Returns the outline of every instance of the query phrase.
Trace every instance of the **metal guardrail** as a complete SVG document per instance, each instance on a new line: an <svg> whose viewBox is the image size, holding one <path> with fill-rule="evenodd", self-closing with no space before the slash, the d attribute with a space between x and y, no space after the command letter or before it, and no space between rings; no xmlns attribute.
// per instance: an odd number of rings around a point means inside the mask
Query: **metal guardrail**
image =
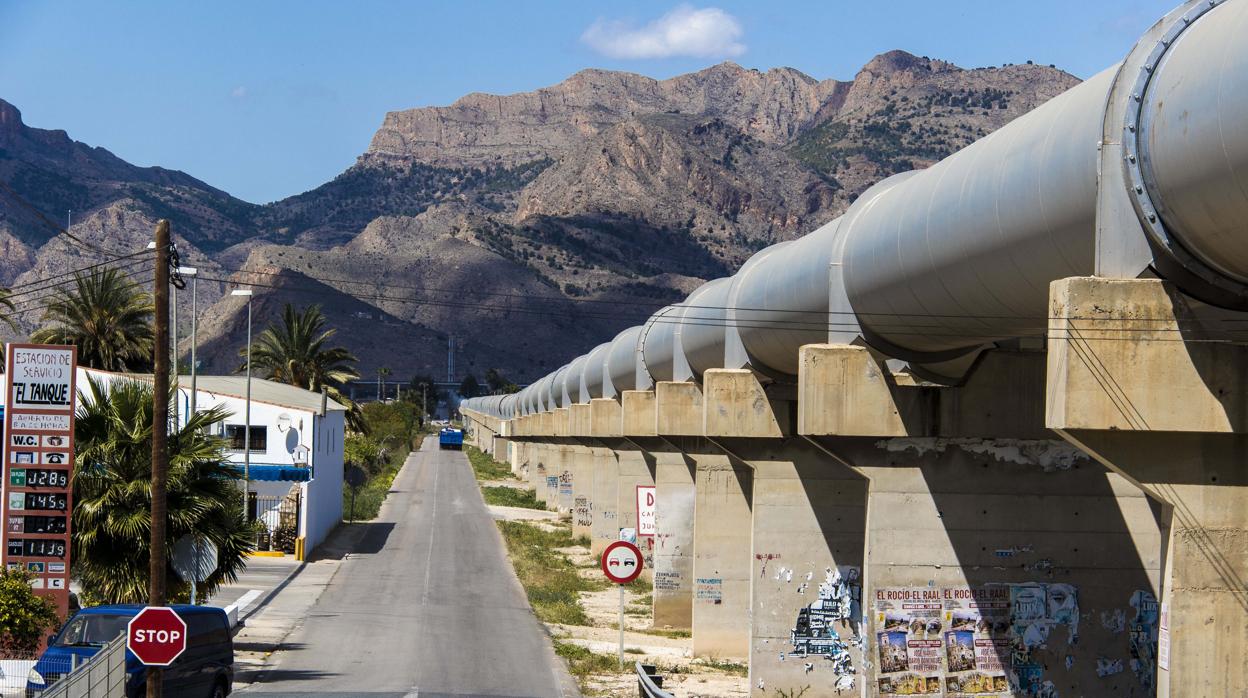
<svg viewBox="0 0 1248 698"><path fill-rule="evenodd" d="M675 698L673 694L662 690L663 677L656 673L655 665L649 665L636 662L635 667L638 678L638 698Z"/></svg>
<svg viewBox="0 0 1248 698"><path fill-rule="evenodd" d="M38 694L39 698L125 698L126 678L126 635L122 634L103 648L98 653L46 690Z"/></svg>

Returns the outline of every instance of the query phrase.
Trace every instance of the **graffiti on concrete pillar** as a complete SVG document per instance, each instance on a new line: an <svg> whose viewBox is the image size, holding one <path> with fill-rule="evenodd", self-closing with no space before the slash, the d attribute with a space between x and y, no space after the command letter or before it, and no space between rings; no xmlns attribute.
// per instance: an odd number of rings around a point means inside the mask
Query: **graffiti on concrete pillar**
<svg viewBox="0 0 1248 698"><path fill-rule="evenodd" d="M1129 601L1134 611L1134 616L1130 622L1128 638L1130 655L1130 666L1145 693L1151 693L1155 685L1155 668L1157 656L1159 605L1154 595L1148 590L1136 590Z"/></svg>
<svg viewBox="0 0 1248 698"><path fill-rule="evenodd" d="M592 503L587 496L579 496L575 498L573 513L575 526L586 527L592 526Z"/></svg>
<svg viewBox="0 0 1248 698"><path fill-rule="evenodd" d="M655 591L677 591L681 589L682 585L681 581L683 577L680 572L672 571L656 571L653 574L653 584Z"/></svg>
<svg viewBox="0 0 1248 698"><path fill-rule="evenodd" d="M546 482L548 489L553 490L557 490L559 485L559 480L558 476L546 476Z"/></svg>
<svg viewBox="0 0 1248 698"><path fill-rule="evenodd" d="M700 603L714 605L718 605L722 604L723 598L722 592L723 584L722 578L696 578L695 583L695 599Z"/></svg>
<svg viewBox="0 0 1248 698"><path fill-rule="evenodd" d="M559 494L562 495L571 496L573 492L573 477L570 471L564 470L558 477L558 484Z"/></svg>
<svg viewBox="0 0 1248 698"><path fill-rule="evenodd" d="M791 635L792 651L789 656L822 656L831 662L831 668L837 677L835 687L838 691L853 689L855 670L849 652L850 645L858 645L861 628L861 572L858 567L844 566L839 568L825 568L825 580L818 586L818 599L799 610ZM838 625L853 636L849 641L843 640L837 630Z"/></svg>

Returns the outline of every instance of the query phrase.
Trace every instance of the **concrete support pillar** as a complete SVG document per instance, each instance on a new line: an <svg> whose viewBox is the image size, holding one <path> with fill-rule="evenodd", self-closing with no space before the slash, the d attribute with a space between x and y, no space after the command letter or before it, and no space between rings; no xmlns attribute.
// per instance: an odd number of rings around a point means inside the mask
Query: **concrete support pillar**
<svg viewBox="0 0 1248 698"><path fill-rule="evenodd" d="M644 555L643 580L653 581L654 553L655 548L654 509L650 503L655 501L654 458L634 442L621 440L615 447L618 472L617 503L618 529L631 528L637 532L637 542ZM646 518L644 522L638 518L643 511Z"/></svg>
<svg viewBox="0 0 1248 698"><path fill-rule="evenodd" d="M592 536L591 525L583 521L578 522L574 515L577 498L583 498L587 500L592 497L596 455L591 447L579 444L570 447L570 459L560 476L559 489L560 511L572 515L573 533L576 537L584 536L588 537Z"/></svg>
<svg viewBox="0 0 1248 698"><path fill-rule="evenodd" d="M1133 646L1144 671L1156 672L1157 696L1242 695L1248 680L1248 508L1248 347L1227 341L1232 323L1218 323L1196 314L1182 295L1163 281L1074 278L1055 281L1050 289L1047 425L1160 503L1160 517L1168 534L1159 602L1128 619Z"/></svg>
<svg viewBox="0 0 1248 698"><path fill-rule="evenodd" d="M490 454L495 460L501 463L510 463L510 447L511 443L510 439L497 436L493 439L492 448Z"/></svg>
<svg viewBox="0 0 1248 698"><path fill-rule="evenodd" d="M524 479L527 471L527 465L529 442L513 439L511 448L509 465L512 473L517 478Z"/></svg>
<svg viewBox="0 0 1248 698"><path fill-rule="evenodd" d="M753 470L753 525L750 684L754 696L775 696L778 689L786 694L799 693L806 686L814 688L813 695L831 695L834 691L860 687L858 674L863 668L862 580L868 485L867 479L798 436L786 439L716 440Z"/></svg>
<svg viewBox="0 0 1248 698"><path fill-rule="evenodd" d="M591 496L584 502L578 497L577 506L574 512L574 527L588 526L589 530L591 552L596 558L612 542L618 539L619 518L617 508L618 477L619 467L616 455L611 449L594 447L594 466Z"/></svg>
<svg viewBox="0 0 1248 698"><path fill-rule="evenodd" d="M698 656L744 659L750 655L750 598L753 473L747 465L730 458L708 441L700 440L686 453L695 463L694 548L693 653Z"/></svg>
<svg viewBox="0 0 1248 698"><path fill-rule="evenodd" d="M539 441L532 441L527 445L528 461L526 472L526 479L529 485L534 491L536 499L544 504L548 504L550 499L546 481L552 450L550 443Z"/></svg>
<svg viewBox="0 0 1248 698"><path fill-rule="evenodd" d="M694 581L695 465L681 451L663 439L637 437L637 441L644 447L654 463L656 508L656 532L653 549L653 624L657 628L692 629Z"/></svg>

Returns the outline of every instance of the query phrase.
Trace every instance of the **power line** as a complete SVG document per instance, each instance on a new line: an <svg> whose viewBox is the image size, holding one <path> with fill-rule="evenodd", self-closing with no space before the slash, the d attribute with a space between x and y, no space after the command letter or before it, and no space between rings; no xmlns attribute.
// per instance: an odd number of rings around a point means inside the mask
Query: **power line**
<svg viewBox="0 0 1248 698"><path fill-rule="evenodd" d="M380 284L375 282L314 276L291 269L305 279L328 285L338 293L354 297L401 302L414 302L411 298L380 293L363 294L335 288L331 284L338 283L420 291L454 296L477 295L544 301L548 300L569 305L590 304L623 305L647 309L643 317L648 318L654 314L650 309L674 308L684 312L691 310L706 310L742 313L762 313L791 315L807 315L815 317L844 316L866 319L902 319L897 325L908 327L948 328L946 325L914 325L914 319L979 321L996 320L1013 323L1026 322L1045 322L1057 320L1095 320L1101 322L1172 322L1202 325L1210 323L1231 324L1243 323L1248 331L1248 318L1211 318L1200 320L1168 317L1160 318L1107 318L1084 316L974 315L923 313L871 312L824 310L798 310L677 303L673 304L645 303L639 301L584 299L470 290L452 290L397 284ZM453 301L422 300L421 304L525 313L558 314L552 311ZM777 323L788 325L806 325L812 328L835 326L859 326L857 322L754 318L750 322ZM282 286L213 277L211 280L223 283L284 290ZM227 268L221 267L221 271L234 274L280 276L285 272ZM619 315L575 313L565 316L576 318L619 319ZM716 317L685 316L681 320L707 320L715 322L728 322ZM888 327L882 320L868 322L871 327ZM1175 331L1167 328L1155 330L1139 327L1136 331ZM1020 329L1044 329L1047 325L1024 326ZM309 288L308 293L319 292Z"/></svg>
<svg viewBox="0 0 1248 698"><path fill-rule="evenodd" d="M560 312L468 303L462 303L376 294L353 294L335 289L293 288L264 283L227 279L205 275L204 280L308 295L347 296L360 300L386 301L416 305L506 313L517 313L551 318L574 319L621 320L621 315ZM703 318L661 317L648 320L654 324L675 324L685 327L728 327L774 331L801 332L825 332L839 328L849 331L859 331L859 323L852 321L829 321L821 323L806 323L783 320L754 319L747 321L739 321L726 318ZM966 339L972 344L999 341L1004 338L978 338L972 332L950 332L948 327L935 325L926 326L943 331L889 331L890 336L939 337ZM1144 341L1204 342L1237 344L1244 342L1228 339L1181 338L1170 340L1147 337ZM1013 326L1014 330L1033 330L1030 336L1053 336L1053 330L1046 326ZM1174 332L1183 330L1175 328L1118 328L1113 332ZM1097 320L1102 318L1080 318L1072 316L1051 318L1064 321ZM907 330L918 329L925 326L911 323L901 323L895 326ZM1100 337L1084 339L1090 341L1105 341L1109 340L1132 341L1128 338Z"/></svg>
<svg viewBox="0 0 1248 698"><path fill-rule="evenodd" d="M31 298L27 298L16 304L12 311L7 311L10 314L18 314L30 311L46 304L47 300L60 297L64 286L73 280L60 283L56 288L41 289L42 294ZM130 289L149 284L152 280L144 276L138 281L133 281L125 288ZM138 273L149 272L152 269L136 269Z"/></svg>
<svg viewBox="0 0 1248 698"><path fill-rule="evenodd" d="M6 183L0 180L0 188L10 195L12 199L35 215L39 220L57 235L63 235L83 249L108 256L121 256L127 253L110 251L96 246L78 237L51 220L37 207L32 204L14 190Z"/></svg>

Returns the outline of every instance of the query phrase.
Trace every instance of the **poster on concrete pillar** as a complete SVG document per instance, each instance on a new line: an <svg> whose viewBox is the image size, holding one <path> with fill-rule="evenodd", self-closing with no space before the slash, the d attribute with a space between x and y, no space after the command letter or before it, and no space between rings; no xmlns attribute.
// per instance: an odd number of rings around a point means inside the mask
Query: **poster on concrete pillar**
<svg viewBox="0 0 1248 698"><path fill-rule="evenodd" d="M905 588L877 588L875 595L875 626L878 656L878 694L882 696L903 695L939 695L943 694L942 677L942 665L944 622L944 606L941 589L927 587Z"/></svg>
<svg viewBox="0 0 1248 698"><path fill-rule="evenodd" d="M947 666L945 681L946 695L950 697L977 696L1011 696L1007 674L1012 641L1010 630L1010 591L1008 585L988 585L980 587L952 587L943 589L944 621L944 648Z"/></svg>
<svg viewBox="0 0 1248 698"><path fill-rule="evenodd" d="M639 536L653 536L657 534L656 515L656 486L638 485L636 489L636 510L637 532Z"/></svg>

